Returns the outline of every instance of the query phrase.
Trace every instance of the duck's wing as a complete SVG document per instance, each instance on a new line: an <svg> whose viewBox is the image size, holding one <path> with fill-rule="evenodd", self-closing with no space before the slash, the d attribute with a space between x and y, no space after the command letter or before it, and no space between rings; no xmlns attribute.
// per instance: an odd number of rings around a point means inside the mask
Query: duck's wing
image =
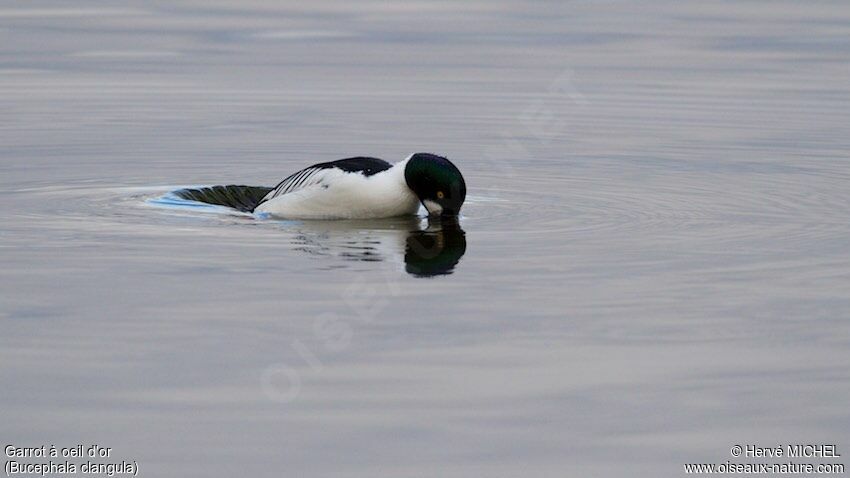
<svg viewBox="0 0 850 478"><path fill-rule="evenodd" d="M391 168L391 164L379 158L365 157L354 157L316 164L301 170L287 177L265 195L257 205L286 194L312 187L325 185L341 173L358 173L368 177Z"/></svg>

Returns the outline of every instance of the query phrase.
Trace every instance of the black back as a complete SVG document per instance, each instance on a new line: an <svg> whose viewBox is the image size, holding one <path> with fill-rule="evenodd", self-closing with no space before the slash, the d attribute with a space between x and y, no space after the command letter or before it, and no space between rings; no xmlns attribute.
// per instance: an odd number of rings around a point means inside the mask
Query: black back
<svg viewBox="0 0 850 478"><path fill-rule="evenodd" d="M328 162L316 164L309 168L324 169L336 168L348 172L358 172L367 177L389 169L393 166L389 163L381 159L372 157L354 157Z"/></svg>

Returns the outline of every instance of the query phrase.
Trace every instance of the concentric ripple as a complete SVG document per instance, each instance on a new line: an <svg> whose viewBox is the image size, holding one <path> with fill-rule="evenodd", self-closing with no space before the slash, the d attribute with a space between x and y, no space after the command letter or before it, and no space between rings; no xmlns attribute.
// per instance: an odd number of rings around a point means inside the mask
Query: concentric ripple
<svg viewBox="0 0 850 478"><path fill-rule="evenodd" d="M769 168L744 174L736 172L670 171L649 168L638 164L623 163L618 171L610 174L610 169L595 171L588 166L565 173L523 177L521 183L507 184L498 177L483 178L497 185L479 189L481 197L472 196L464 211L467 222L496 233L556 235L561 240L595 237L601 241L639 235L653 235L657 241L686 241L695 245L726 243L746 247L749 242L770 238L801 241L835 238L846 234L846 225L850 219L850 192L847 176L827 171L769 172Z"/></svg>

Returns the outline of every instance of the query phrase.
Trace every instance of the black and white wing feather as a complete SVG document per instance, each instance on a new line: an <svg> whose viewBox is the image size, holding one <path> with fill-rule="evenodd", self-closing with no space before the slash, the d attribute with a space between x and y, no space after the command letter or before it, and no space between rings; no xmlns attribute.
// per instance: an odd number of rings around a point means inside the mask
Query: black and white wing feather
<svg viewBox="0 0 850 478"><path fill-rule="evenodd" d="M287 177L276 186L260 201L258 205L280 196L314 186L329 186L328 182L340 172L351 173L358 173L368 177L391 168L391 164L381 159L368 157L354 157L334 161L316 164L301 170Z"/></svg>

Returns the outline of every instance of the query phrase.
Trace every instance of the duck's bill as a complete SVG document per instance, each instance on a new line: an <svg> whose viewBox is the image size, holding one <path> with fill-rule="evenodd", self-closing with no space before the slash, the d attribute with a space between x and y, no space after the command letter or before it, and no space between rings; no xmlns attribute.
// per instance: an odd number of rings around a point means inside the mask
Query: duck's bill
<svg viewBox="0 0 850 478"><path fill-rule="evenodd" d="M458 211L449 208L445 208L441 205L433 201L427 199L421 202L428 212L429 216L454 217L458 215Z"/></svg>
<svg viewBox="0 0 850 478"><path fill-rule="evenodd" d="M428 212L429 215L432 216L442 215L444 211L443 207L439 204L431 200L426 199L421 202Z"/></svg>

